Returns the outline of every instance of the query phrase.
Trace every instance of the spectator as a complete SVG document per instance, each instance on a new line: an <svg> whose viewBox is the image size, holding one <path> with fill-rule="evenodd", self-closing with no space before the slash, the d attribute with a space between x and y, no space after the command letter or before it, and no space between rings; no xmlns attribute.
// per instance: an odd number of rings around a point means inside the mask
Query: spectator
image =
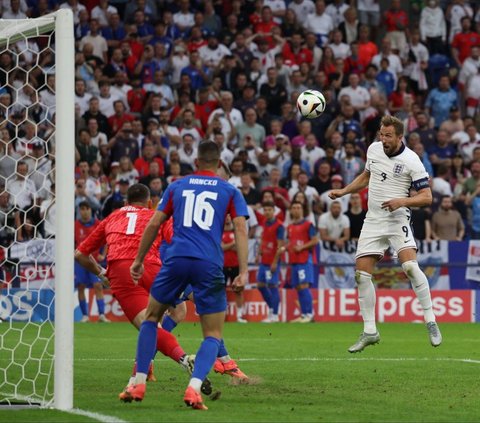
<svg viewBox="0 0 480 423"><path fill-rule="evenodd" d="M119 161L121 157L126 156L133 162L138 158L139 154L139 148L137 140L133 137L132 130L132 123L127 121L115 136L110 139L108 144L108 148L110 152L110 157L112 161Z"/></svg>
<svg viewBox="0 0 480 423"><path fill-rule="evenodd" d="M260 90L260 95L264 97L267 103L267 109L269 113L273 115L280 116L281 105L287 100L287 92L285 87L278 82L278 72L274 67L270 67L267 71L267 82L261 85Z"/></svg>
<svg viewBox="0 0 480 423"><path fill-rule="evenodd" d="M450 85L450 81L449 76L445 75L440 78L438 88L433 89L428 95L425 104L425 106L429 108L430 113L434 119L436 129L448 118L449 112L452 106L456 106L458 102L458 97L456 91L453 90Z"/></svg>
<svg viewBox="0 0 480 423"><path fill-rule="evenodd" d="M326 8L324 0L316 0L315 5L315 13L309 14L305 22L305 29L314 33L317 37L317 43L321 48L327 43L330 33L335 27L332 17L326 13Z"/></svg>
<svg viewBox="0 0 480 423"><path fill-rule="evenodd" d="M365 162L360 158L355 156L356 147L354 142L345 142L344 147L345 157L340 160L342 172L343 179L346 185L350 183L364 170Z"/></svg>
<svg viewBox="0 0 480 423"><path fill-rule="evenodd" d="M239 157L235 157L232 161L230 165L230 170L231 174L229 179L228 182L234 186L238 188L241 186L241 176L245 170L243 161Z"/></svg>
<svg viewBox="0 0 480 423"><path fill-rule="evenodd" d="M259 191L254 187L253 181L251 177L249 172L242 172L240 179L240 184L239 188L247 204L256 210L256 209L260 208L261 204L261 195Z"/></svg>
<svg viewBox="0 0 480 423"><path fill-rule="evenodd" d="M125 179L120 179L118 182L118 187L106 198L101 211L102 218L105 219L109 215L115 210L124 206L126 202L127 196L127 192L130 185L129 180Z"/></svg>
<svg viewBox="0 0 480 423"><path fill-rule="evenodd" d="M391 42L393 51L402 52L406 47L406 32L408 29L409 22L407 13L402 9L400 0L392 0L390 9L385 12L384 17L387 32L386 36Z"/></svg>
<svg viewBox="0 0 480 423"><path fill-rule="evenodd" d="M450 167L452 163L452 159L456 153L456 148L451 144L451 139L446 131L438 130L436 144L428 151L429 155L430 162L434 165L434 169L438 169L439 165L444 165Z"/></svg>
<svg viewBox="0 0 480 423"><path fill-rule="evenodd" d="M460 68L465 59L470 56L472 47L476 46L480 46L480 34L473 32L471 28L472 24L471 17L466 16L461 19L461 25L462 31L456 34L454 37L451 45L452 47L451 53L453 58Z"/></svg>
<svg viewBox="0 0 480 423"><path fill-rule="evenodd" d="M237 109L233 108L233 94L227 91L222 91L220 101L220 107L214 110L210 115L208 122L210 123L216 115L218 116L222 125L222 131L224 134L229 136L233 132L235 135L235 128L243 122L243 118L241 112ZM235 142L238 140L234 137L231 141Z"/></svg>
<svg viewBox="0 0 480 423"><path fill-rule="evenodd" d="M359 29L358 53L359 59L359 63L362 67L364 69L371 63L373 58L378 54L378 50L377 46L370 38L370 27L362 24ZM360 18L360 23L362 20L360 9L359 8ZM379 68L378 63L375 67Z"/></svg>
<svg viewBox="0 0 480 423"><path fill-rule="evenodd" d="M119 48L122 42L127 36L125 29L118 13L111 13L108 19L108 25L101 28L101 33L107 42L109 49L114 49ZM101 0L104 2L106 0ZM112 5L108 7L113 7ZM98 20L101 22L101 19Z"/></svg>
<svg viewBox="0 0 480 423"><path fill-rule="evenodd" d="M325 153L324 149L318 146L317 139L313 133L311 133L305 136L305 144L301 148L301 159L309 163L309 170L310 174L314 175L314 164L319 160L325 157Z"/></svg>
<svg viewBox="0 0 480 423"><path fill-rule="evenodd" d="M273 191L275 198L271 200L274 201L277 207L279 207L284 213L290 205L288 190L280 186L281 174L279 168L273 168L270 173L269 183L268 186L263 189L263 191ZM266 201L263 197L262 202Z"/></svg>
<svg viewBox="0 0 480 423"><path fill-rule="evenodd" d="M420 28L422 42L426 45L431 55L438 54L445 54L446 32L446 22L444 14L442 10L438 5L438 0L430 0L426 2L426 6L422 10L419 28Z"/></svg>
<svg viewBox="0 0 480 423"><path fill-rule="evenodd" d="M257 114L254 108L250 108L245 111L245 121L236 126L236 130L239 140L238 147L243 148L243 139L247 134L251 136L255 142L255 145L259 147L262 146L266 136L265 129L263 126L257 123Z"/></svg>
<svg viewBox="0 0 480 423"><path fill-rule="evenodd" d="M459 212L453 209L452 197L447 195L442 197L439 209L433 214L431 228L432 239L436 240L461 241L463 238L465 231L463 220Z"/></svg>
<svg viewBox="0 0 480 423"><path fill-rule="evenodd" d="M381 52L375 55L372 59L371 63L377 66L377 68L381 68L381 60L385 58L388 60L388 70L394 77L396 81L401 74L403 69L399 56L392 51L391 42L388 38L383 38L381 45Z"/></svg>
<svg viewBox="0 0 480 423"><path fill-rule="evenodd" d="M458 107L455 105L450 108L449 119L445 120L440 126L440 130L446 131L450 137L455 133L464 131L464 124L461 118L460 111ZM480 54L480 48L477 48L479 52Z"/></svg>
<svg viewBox="0 0 480 423"><path fill-rule="evenodd" d="M310 179L308 184L316 189L317 192L321 195L326 191L332 189L331 180L331 165L327 162L321 162L316 173L314 174L313 178Z"/></svg>
<svg viewBox="0 0 480 423"><path fill-rule="evenodd" d="M450 25L449 38L449 43L452 43L456 34L460 33L462 30L462 19L466 17L473 18L473 9L463 0L455 0L451 3L450 3L446 11L446 16L449 21Z"/></svg>
<svg viewBox="0 0 480 423"><path fill-rule="evenodd" d="M330 242L335 245L339 250L343 249L345 242L350 239L350 222L348 217L342 213L342 206L340 201L335 200L330 205L328 211L320 216L318 226L321 240L325 242Z"/></svg>
<svg viewBox="0 0 480 423"><path fill-rule="evenodd" d="M179 159L180 163L188 165L194 168L195 166L195 161L197 157L197 149L195 146L195 141L192 135L187 133L182 136L182 146L178 149Z"/></svg>
<svg viewBox="0 0 480 423"><path fill-rule="evenodd" d="M307 22L308 15L315 13L315 3L311 0L292 0L288 5L288 9L293 10L295 13L298 22L303 24Z"/></svg>
<svg viewBox="0 0 480 423"><path fill-rule="evenodd" d="M90 164L98 158L99 151L97 147L93 145L90 133L87 129L82 129L79 131L79 135L80 143L76 147L76 151L75 158L76 162L85 161Z"/></svg>
<svg viewBox="0 0 480 423"><path fill-rule="evenodd" d="M389 62L388 58L382 58L380 62L380 70L377 75L376 79L382 87L381 91L385 93L387 97L390 97L392 94L396 84L396 79L394 74L389 71Z"/></svg>
<svg viewBox="0 0 480 423"><path fill-rule="evenodd" d="M453 140L457 139L461 137L458 147L458 151L463 155L464 160L468 165L473 159L473 153L476 148L480 146L480 135L476 129L475 125L471 124L466 127L465 132L466 137L462 137L459 133L455 133L452 137Z"/></svg>
<svg viewBox="0 0 480 423"><path fill-rule="evenodd" d="M350 198L351 195L349 194L346 195L337 200L332 200L329 196L330 190L328 190L323 192L320 196L320 200L322 205L322 209L325 211L331 210L330 209L331 204L335 201L340 202L341 206L342 213L346 213L348 211ZM343 179L341 175L336 174L331 177L331 185L332 189L341 189L343 186Z"/></svg>
<svg viewBox="0 0 480 423"><path fill-rule="evenodd" d="M162 159L155 156L155 149L154 145L150 142L145 142L142 151L142 156L136 159L134 163L134 166L138 173L138 178L143 178L149 175L150 167L150 163L155 162L159 165L159 175L163 176L165 172L164 163Z"/></svg>
<svg viewBox="0 0 480 423"><path fill-rule="evenodd" d="M83 50L86 45L89 44L93 47L92 53L95 57L99 59L104 63L108 63L108 55L107 57L108 47L107 42L105 38L101 35L100 29L100 25L97 19L90 19L90 29L89 33L80 40L79 47L80 50Z"/></svg>
<svg viewBox="0 0 480 423"><path fill-rule="evenodd" d="M450 177L451 177L449 165L445 164L440 164L437 171L437 176L433 180L432 191L444 196L452 196L453 194L451 186L449 182Z"/></svg>
<svg viewBox="0 0 480 423"><path fill-rule="evenodd" d="M348 217L350 224L350 240L358 241L363 224L366 215L366 211L362 207L362 201L361 197L359 193L352 193L350 199L350 205L349 210L344 214Z"/></svg>
<svg viewBox="0 0 480 423"><path fill-rule="evenodd" d="M89 101L89 109L83 114L83 118L87 123L90 119L94 119L97 121L99 130L104 133L108 136L110 131L107 116L103 114L100 110L100 103L98 97L93 96Z"/></svg>
<svg viewBox="0 0 480 423"><path fill-rule="evenodd" d="M291 187L288 192L289 198L293 199L296 194L300 192L304 194L309 204L310 208L320 199L319 194L316 189L308 184L309 178L308 174L304 171L300 170L297 177L297 182L296 186Z"/></svg>
<svg viewBox="0 0 480 423"><path fill-rule="evenodd" d="M360 23L357 17L357 10L353 7L347 7L343 13L344 18L340 24L339 22L338 29L341 31L343 40L349 45L351 46L353 42L357 41L359 37L359 33Z"/></svg>
<svg viewBox="0 0 480 423"><path fill-rule="evenodd" d="M115 135L122 128L125 122L131 122L134 120L134 116L126 112L124 103L120 100L116 100L113 104L114 114L109 117L108 120L111 135Z"/></svg>

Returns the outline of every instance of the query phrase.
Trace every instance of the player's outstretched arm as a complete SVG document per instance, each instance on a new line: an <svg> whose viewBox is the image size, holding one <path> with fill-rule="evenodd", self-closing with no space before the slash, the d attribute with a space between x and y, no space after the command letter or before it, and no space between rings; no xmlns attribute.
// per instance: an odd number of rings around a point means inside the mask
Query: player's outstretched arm
<svg viewBox="0 0 480 423"><path fill-rule="evenodd" d="M135 282L139 280L143 273L143 262L145 257L147 253L150 249L152 245L158 234L161 224L167 220L168 216L164 213L160 211L156 211L154 215L153 215L144 231L137 254L135 259L130 269L130 271L132 278Z"/></svg>
<svg viewBox="0 0 480 423"><path fill-rule="evenodd" d="M370 177L370 172L365 170L358 176L349 184L343 188L330 191L329 196L332 199L336 199L341 197L347 194L356 193L360 191L364 188L368 186L369 181Z"/></svg>
<svg viewBox="0 0 480 423"><path fill-rule="evenodd" d="M235 279L232 284L234 291L238 292L242 291L247 283L248 275L248 237L247 224L246 220L244 216L236 216L233 220L235 239L237 249L237 253L239 264L239 275Z"/></svg>

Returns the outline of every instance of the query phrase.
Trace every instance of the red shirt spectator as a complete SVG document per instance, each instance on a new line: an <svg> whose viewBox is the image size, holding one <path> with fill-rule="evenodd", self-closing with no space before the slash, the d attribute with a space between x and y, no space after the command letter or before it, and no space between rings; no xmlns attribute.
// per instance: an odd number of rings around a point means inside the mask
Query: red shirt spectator
<svg viewBox="0 0 480 423"><path fill-rule="evenodd" d="M466 33L462 32L455 35L452 43L452 47L457 49L459 53L459 59L462 64L466 58L470 56L472 46L480 46L480 34L473 32L468 32Z"/></svg>
<svg viewBox="0 0 480 423"><path fill-rule="evenodd" d="M286 43L283 49L282 53L285 61L290 60L294 64L299 65L302 63L306 63L311 64L313 60L313 56L312 52L308 49L303 47L296 49L292 49L291 43Z"/></svg>
<svg viewBox="0 0 480 423"><path fill-rule="evenodd" d="M108 123L112 134L115 135L123 126L125 122L131 122L134 120L134 116L125 112L125 106L121 100L114 101L114 106L115 114L108 118Z"/></svg>
<svg viewBox="0 0 480 423"><path fill-rule="evenodd" d="M146 91L142 88L140 84L140 80L133 80L132 83L133 88L127 92L127 99L131 113L137 113L139 114L142 113L145 106L146 95L147 95Z"/></svg>
<svg viewBox="0 0 480 423"><path fill-rule="evenodd" d="M154 161L158 163L159 167L159 173L162 177L165 172L164 163L162 159L158 157L155 157L155 147L150 143L145 143L142 152L142 156L137 158L134 163L135 168L139 174L139 178L143 178L149 175L150 171L150 163Z"/></svg>
<svg viewBox="0 0 480 423"><path fill-rule="evenodd" d="M390 9L385 12L384 16L386 28L387 28L387 32L396 31L402 31L408 27L408 17L406 12L402 10L395 10Z"/></svg>
<svg viewBox="0 0 480 423"><path fill-rule="evenodd" d="M364 42L366 43L359 42L358 47L358 63L365 68L370 64L374 56L378 53L378 49L375 43L370 41Z"/></svg>

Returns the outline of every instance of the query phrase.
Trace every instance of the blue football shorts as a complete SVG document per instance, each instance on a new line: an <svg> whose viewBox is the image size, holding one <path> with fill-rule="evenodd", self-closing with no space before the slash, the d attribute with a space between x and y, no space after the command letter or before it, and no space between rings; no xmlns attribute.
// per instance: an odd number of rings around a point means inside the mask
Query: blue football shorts
<svg viewBox="0 0 480 423"><path fill-rule="evenodd" d="M87 270L77 262L75 260L74 267L75 287L81 284L86 286L88 288L92 288L95 283L101 282L99 278L94 274Z"/></svg>
<svg viewBox="0 0 480 423"><path fill-rule="evenodd" d="M264 264L260 264L257 274L257 282L266 283L264 284L273 285L277 285L279 282L279 278L280 272L279 267L278 265L276 271L272 273L270 269L270 266Z"/></svg>
<svg viewBox="0 0 480 423"><path fill-rule="evenodd" d="M199 315L210 314L225 311L227 307L227 303L225 285L225 280L222 268L210 262L200 259L188 257L168 257L154 281L150 293L158 302L174 306L187 288L190 283L192 286L196 310Z"/></svg>
<svg viewBox="0 0 480 423"><path fill-rule="evenodd" d="M301 264L291 264L291 283L292 287L296 287L300 284L310 283L309 284L313 283L313 263L305 263Z"/></svg>

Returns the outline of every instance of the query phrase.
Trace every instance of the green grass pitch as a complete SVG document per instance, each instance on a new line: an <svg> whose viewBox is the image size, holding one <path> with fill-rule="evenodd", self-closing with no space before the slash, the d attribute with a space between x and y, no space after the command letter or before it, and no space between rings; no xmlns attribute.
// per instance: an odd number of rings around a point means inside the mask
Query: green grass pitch
<svg viewBox="0 0 480 423"><path fill-rule="evenodd" d="M437 349L430 347L424 324L385 324L378 326L383 338L378 346L368 347L362 354L350 355L347 347L355 341L361 329L361 324L227 324L224 331L227 347L242 369L257 383L249 385L233 385L229 377L215 374L210 375L215 390L221 391L220 399L213 401L206 399L208 411L191 410L184 405L182 399L188 378L178 365L162 357L157 358L155 371L158 381L148 385L146 397L142 403L122 404L117 397L128 380L136 345L136 331L128 324L75 324L75 347L74 406L79 409L130 422L351 422L359 421L374 422L476 422L480 421L480 326L473 324L441 324L445 343ZM96 421L86 417L49 410L35 410L5 411L0 408L0 422ZM174 331L186 352L194 353L201 342L200 327L195 324L182 324ZM0 332L7 328L2 324ZM0 359L3 368L6 362Z"/></svg>

